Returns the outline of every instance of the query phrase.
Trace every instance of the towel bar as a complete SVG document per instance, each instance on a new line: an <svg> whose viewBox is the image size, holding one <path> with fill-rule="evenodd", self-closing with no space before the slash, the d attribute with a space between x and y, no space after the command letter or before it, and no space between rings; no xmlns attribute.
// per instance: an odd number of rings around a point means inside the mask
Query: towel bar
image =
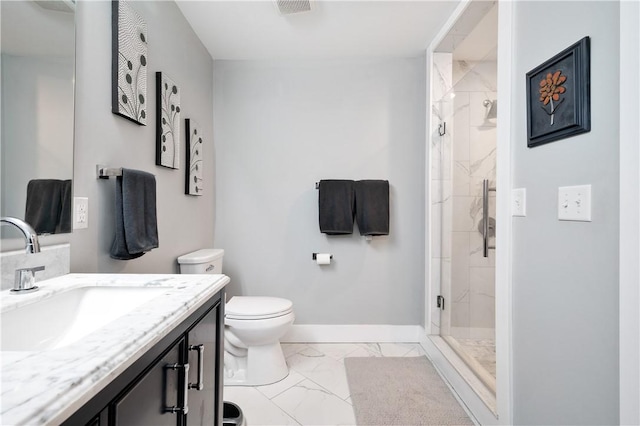
<svg viewBox="0 0 640 426"><path fill-rule="evenodd" d="M107 179L111 177L122 176L122 168L113 168L102 165L98 165L96 166L97 174L97 178L102 179Z"/></svg>

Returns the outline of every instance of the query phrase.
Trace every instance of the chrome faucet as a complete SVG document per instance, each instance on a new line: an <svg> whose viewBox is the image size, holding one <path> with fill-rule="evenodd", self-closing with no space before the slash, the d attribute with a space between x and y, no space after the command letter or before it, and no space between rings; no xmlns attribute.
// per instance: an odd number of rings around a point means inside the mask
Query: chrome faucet
<svg viewBox="0 0 640 426"><path fill-rule="evenodd" d="M27 254L40 253L40 247L38 237L36 231L27 223L20 219L12 217L0 217L0 225L11 224L18 228L23 234L26 244L25 248ZM38 267L16 269L14 287L11 291L18 293L26 293L35 291L39 288L35 284L35 272L44 270L45 266L36 266Z"/></svg>
<svg viewBox="0 0 640 426"><path fill-rule="evenodd" d="M40 252L40 247L38 237L36 232L29 224L22 220L17 218L11 217L0 217L0 225L9 224L13 225L16 227L22 232L26 242L26 253L36 253Z"/></svg>

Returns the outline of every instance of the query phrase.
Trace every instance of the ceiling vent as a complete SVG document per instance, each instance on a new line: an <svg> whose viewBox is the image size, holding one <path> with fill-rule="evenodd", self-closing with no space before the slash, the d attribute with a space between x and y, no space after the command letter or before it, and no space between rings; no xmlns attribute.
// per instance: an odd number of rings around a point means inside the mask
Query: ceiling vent
<svg viewBox="0 0 640 426"><path fill-rule="evenodd" d="M285 15L303 12L310 11L311 9L310 0L276 0L276 3L279 10L280 14Z"/></svg>

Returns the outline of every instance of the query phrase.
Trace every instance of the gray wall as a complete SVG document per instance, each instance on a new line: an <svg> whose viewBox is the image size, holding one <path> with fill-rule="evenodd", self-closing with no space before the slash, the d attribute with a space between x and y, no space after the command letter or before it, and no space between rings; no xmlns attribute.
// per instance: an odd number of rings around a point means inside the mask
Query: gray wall
<svg viewBox="0 0 640 426"><path fill-rule="evenodd" d="M619 4L615 2L515 2L515 13L513 118L513 171L514 187L527 187L527 218L513 218L513 375L515 424L618 424L618 331L619 309L618 305L619 165ZM585 36L591 36L591 132L531 149L526 148L525 73ZM577 184L592 184L592 223L560 222L557 218L557 187Z"/></svg>
<svg viewBox="0 0 640 426"><path fill-rule="evenodd" d="M74 196L89 196L89 229L75 230L71 237L71 272L86 272L174 273L178 271L176 257L184 253L211 245L213 241L214 205L214 160L212 116L212 59L192 30L174 2L129 2L146 21L148 28L148 90L148 126L140 126L111 113L111 1L87 1L77 3L76 115L74 181ZM96 167L98 163L116 167L125 167L143 170L156 174L158 225L160 247L135 260L119 261L110 259L108 254L114 235L114 180L96 180ZM200 124L204 133L205 195L198 197L184 195L185 169L185 157L183 152L179 171L155 166L155 71L163 71L175 81L181 89L182 119L193 118ZM183 120L181 142L185 143Z"/></svg>
<svg viewBox="0 0 640 426"><path fill-rule="evenodd" d="M424 260L425 58L380 60L214 61L214 134L216 149L216 179L219 185L216 195L215 247L225 249L224 271L233 279L228 291L232 294L277 296L293 300L297 324L421 324L424 316ZM388 179L390 183L391 211L390 235L367 242L356 230L349 236L327 236L319 232L316 182L322 179ZM335 257L332 265L319 267L312 260L312 252L330 252Z"/></svg>

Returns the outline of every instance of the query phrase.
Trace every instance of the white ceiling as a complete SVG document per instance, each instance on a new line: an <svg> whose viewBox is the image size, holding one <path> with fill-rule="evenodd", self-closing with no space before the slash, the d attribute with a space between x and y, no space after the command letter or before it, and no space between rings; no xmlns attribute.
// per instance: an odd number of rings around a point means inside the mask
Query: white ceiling
<svg viewBox="0 0 640 426"><path fill-rule="evenodd" d="M214 59L250 60L255 59L328 58L353 57L408 57L421 55L458 4L458 0L415 0L411 1L391 0L361 0L351 1L329 0L311 0L312 11L280 16L274 0L249 1L243 0L211 1L196 1L178 0L178 6Z"/></svg>
<svg viewBox="0 0 640 426"><path fill-rule="evenodd" d="M460 39L458 44L454 44L453 55L453 60L480 61L497 61L498 17L498 3L479 2L475 2L475 6L481 4L480 8L469 8L465 11L465 15L469 13L473 14L476 21L479 21L471 30ZM485 7L491 8L485 11Z"/></svg>
<svg viewBox="0 0 640 426"><path fill-rule="evenodd" d="M73 57L74 53L74 39L75 35L74 18L74 13L66 8L64 12L45 8L32 1L12 1L0 0L1 16L1 50L3 54L7 54L27 56L50 56ZM55 7L58 2L50 1L49 5Z"/></svg>

